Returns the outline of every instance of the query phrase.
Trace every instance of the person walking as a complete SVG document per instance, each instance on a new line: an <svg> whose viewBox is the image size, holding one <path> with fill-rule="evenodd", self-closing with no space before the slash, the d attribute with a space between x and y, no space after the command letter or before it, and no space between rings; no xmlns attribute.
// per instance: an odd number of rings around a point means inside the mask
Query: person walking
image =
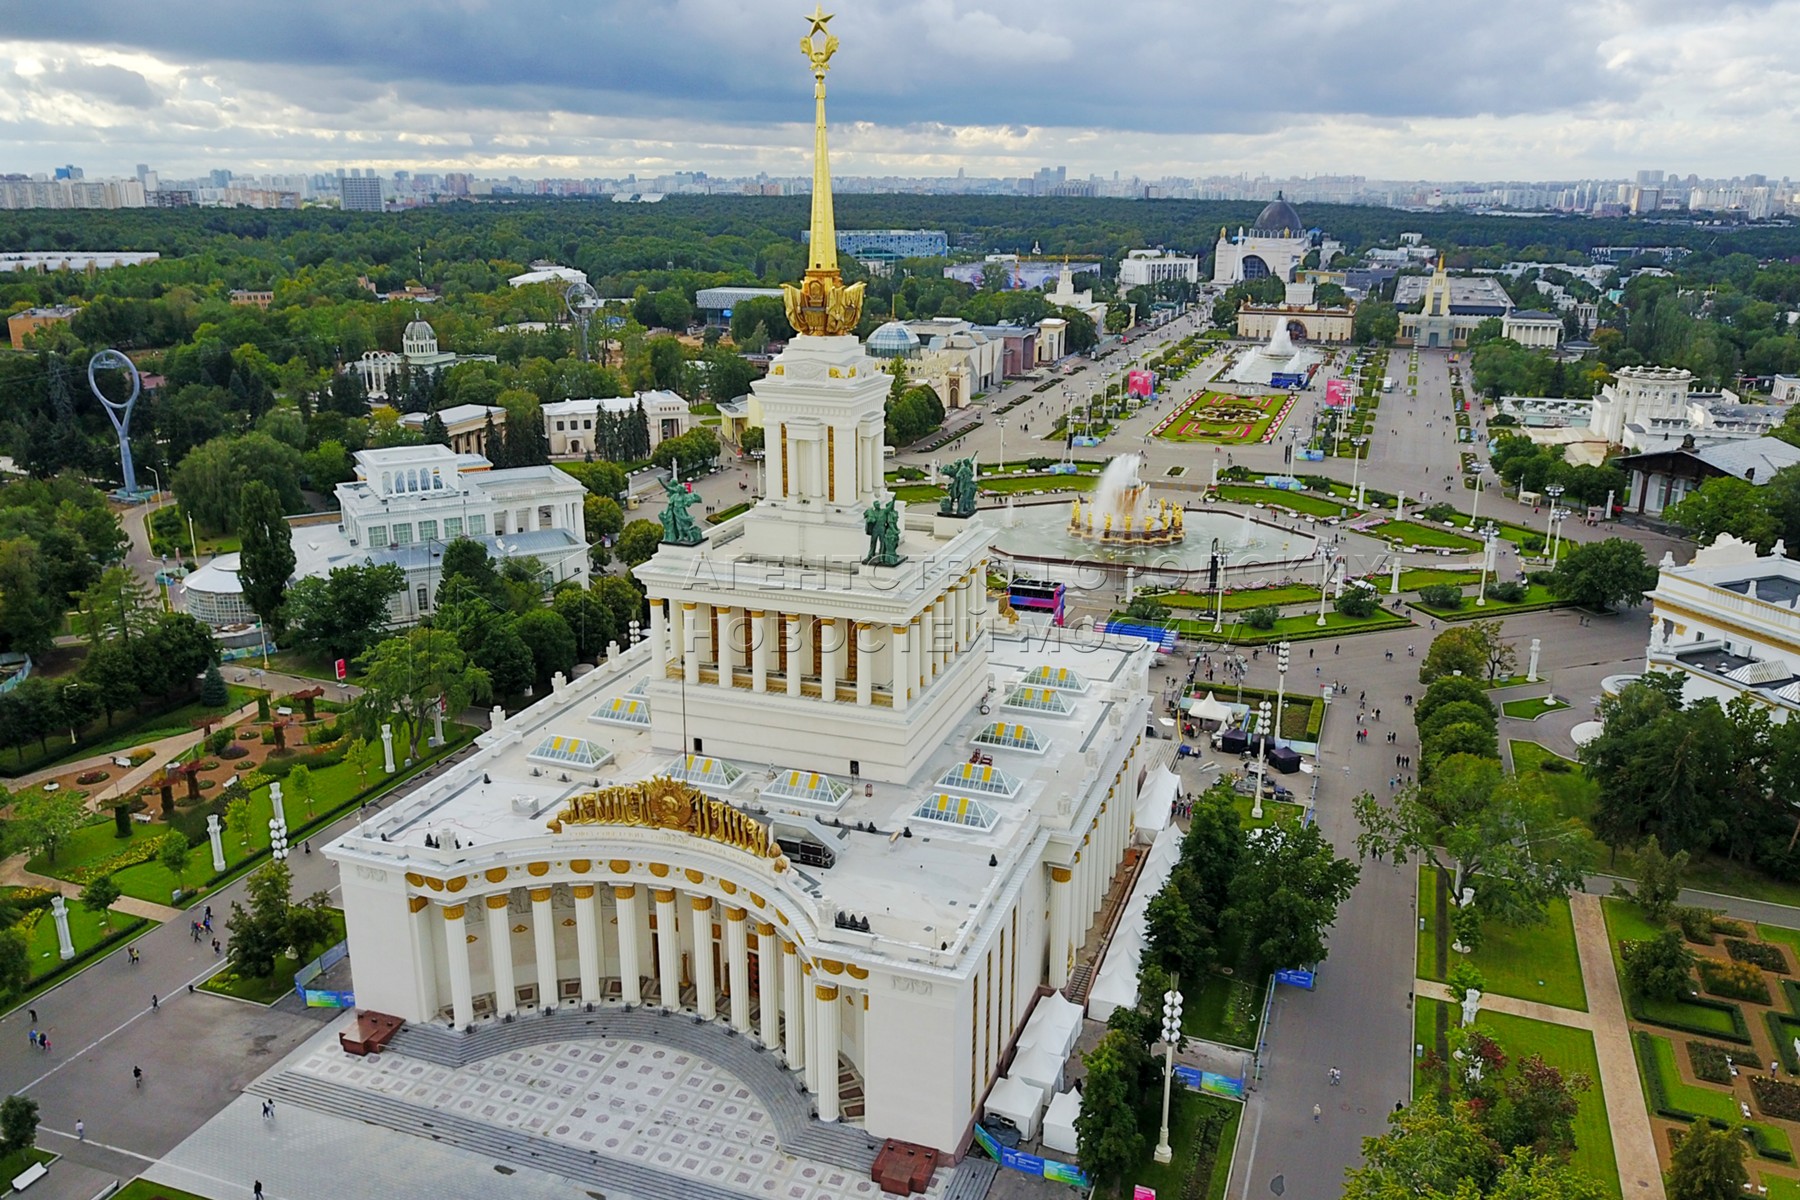
<svg viewBox="0 0 1800 1200"><path fill-rule="evenodd" d="M260 1180L256 1180L253 1184L253 1200L264 1200L263 1186Z"/></svg>
<svg viewBox="0 0 1800 1200"><path fill-rule="evenodd" d="M1322 1113L1321 1105L1315 1103L1312 1110L1313 1119L1315 1123L1319 1123Z"/></svg>
<svg viewBox="0 0 1800 1200"><path fill-rule="evenodd" d="M78 1141L85 1141L85 1125L83 1120L78 1118L75 1124L75 1130Z"/></svg>
<svg viewBox="0 0 1800 1200"><path fill-rule="evenodd" d="M135 1087L141 1088L142 1077L144 1076L140 1065L134 1065L132 1072Z"/></svg>
<svg viewBox="0 0 1800 1200"><path fill-rule="evenodd" d="M29 1008L28 1012L31 1025L35 1027L38 1022L38 1015L35 1008Z"/></svg>
<svg viewBox="0 0 1800 1200"><path fill-rule="evenodd" d="M153 1011L159 1009L159 999L157 995L153 993L151 1003L151 1007Z"/></svg>

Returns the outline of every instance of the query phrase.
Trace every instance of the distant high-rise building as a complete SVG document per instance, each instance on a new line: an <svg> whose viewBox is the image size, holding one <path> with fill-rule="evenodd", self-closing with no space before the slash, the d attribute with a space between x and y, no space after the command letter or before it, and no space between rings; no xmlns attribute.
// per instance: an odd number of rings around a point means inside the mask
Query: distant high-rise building
<svg viewBox="0 0 1800 1200"><path fill-rule="evenodd" d="M229 169L211 169L210 174L210 185L215 188L226 188L231 185L232 173Z"/></svg>
<svg viewBox="0 0 1800 1200"><path fill-rule="evenodd" d="M1656 187L1663 182L1665 173L1661 170L1638 170L1636 178L1637 184L1641 187Z"/></svg>
<svg viewBox="0 0 1800 1200"><path fill-rule="evenodd" d="M82 168L72 165L66 165L54 168L53 175L53 180L62 180L79 181L85 177Z"/></svg>
<svg viewBox="0 0 1800 1200"><path fill-rule="evenodd" d="M147 178L151 172L148 164L140 163L136 165L135 174L140 183L145 183Z"/></svg>
<svg viewBox="0 0 1800 1200"><path fill-rule="evenodd" d="M341 207L345 211L382 212L383 208L380 179L375 177L351 176L340 180Z"/></svg>

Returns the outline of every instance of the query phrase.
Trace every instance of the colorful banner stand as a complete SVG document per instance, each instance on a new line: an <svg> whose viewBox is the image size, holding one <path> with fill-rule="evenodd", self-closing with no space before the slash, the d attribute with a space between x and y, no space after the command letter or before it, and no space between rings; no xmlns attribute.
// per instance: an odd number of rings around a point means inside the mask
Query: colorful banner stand
<svg viewBox="0 0 1800 1200"><path fill-rule="evenodd" d="M1174 1074L1189 1089L1230 1099L1243 1100L1245 1093L1245 1080L1183 1065L1175 1065Z"/></svg>
<svg viewBox="0 0 1800 1200"><path fill-rule="evenodd" d="M975 1139L989 1155L1003 1167L1068 1185L1085 1188L1092 1186L1092 1182L1083 1170L1073 1165L1046 1159L1002 1146L978 1122L974 1127Z"/></svg>

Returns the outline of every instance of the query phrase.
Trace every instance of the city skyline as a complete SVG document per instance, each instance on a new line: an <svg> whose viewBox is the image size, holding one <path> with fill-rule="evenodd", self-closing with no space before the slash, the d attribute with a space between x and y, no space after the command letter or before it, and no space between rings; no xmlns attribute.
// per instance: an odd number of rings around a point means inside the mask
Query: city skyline
<svg viewBox="0 0 1800 1200"><path fill-rule="evenodd" d="M1234 1L1202 11L1105 11L1057 1L1016 16L947 0L907 0L878 9L847 9L837 23L856 67L836 91L835 160L844 175L1017 176L1065 162L1071 176L1355 175L1400 180L1625 178L1646 167L1711 178L1791 173L1769 148L1800 143L1800 116L1776 101L1800 76L1800 0L1755 0L1704 13L1660 0L1629 0L1573 11L1541 0L1491 10L1400 0L1377 14L1348 3L1283 12ZM610 176L698 170L725 176L803 174L810 131L792 116L799 89L780 71L802 23L790 5L683 0L642 11L613 3L579 14L528 1L501 9L482 2L367 7L327 0L300 11L256 13L208 0L184 0L156 13L79 1L17 13L0 48L0 75L17 102L0 121L0 170L31 173L74 161L94 176L131 174L135 163L152 162L166 175L330 170L335 165L496 175Z"/></svg>

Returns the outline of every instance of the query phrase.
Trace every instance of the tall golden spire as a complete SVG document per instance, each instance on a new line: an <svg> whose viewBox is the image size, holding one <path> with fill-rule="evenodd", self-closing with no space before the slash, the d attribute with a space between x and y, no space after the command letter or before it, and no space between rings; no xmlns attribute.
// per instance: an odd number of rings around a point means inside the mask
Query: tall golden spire
<svg viewBox="0 0 1800 1200"><path fill-rule="evenodd" d="M808 268L800 285L783 285L786 313L797 334L835 336L853 332L859 320L864 288L860 282L845 288L838 270L825 112L825 76L839 43L826 27L832 17L816 3L814 12L805 18L811 27L799 44L812 69L815 80L815 146Z"/></svg>

